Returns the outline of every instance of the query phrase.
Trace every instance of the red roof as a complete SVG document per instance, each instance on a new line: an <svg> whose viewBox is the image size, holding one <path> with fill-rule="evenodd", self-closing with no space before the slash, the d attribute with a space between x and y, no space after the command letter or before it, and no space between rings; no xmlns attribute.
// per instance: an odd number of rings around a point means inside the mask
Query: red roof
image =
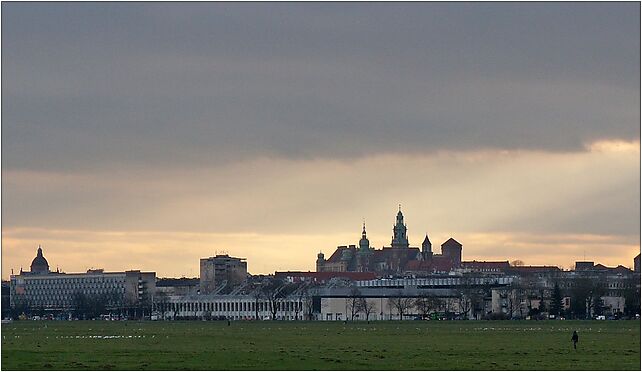
<svg viewBox="0 0 642 372"><path fill-rule="evenodd" d="M407 262L405 269L409 271L413 271L428 270L430 269L430 263L426 261L412 260Z"/></svg>
<svg viewBox="0 0 642 372"><path fill-rule="evenodd" d="M427 261L411 260L407 262L405 269L407 271L425 271L448 272L452 270L453 266L453 262L447 257L437 256L433 256L431 260Z"/></svg>
<svg viewBox="0 0 642 372"><path fill-rule="evenodd" d="M432 259L432 267L434 271L441 272L448 272L452 270L453 266L454 266L452 261L449 257L441 256L433 256Z"/></svg>
<svg viewBox="0 0 642 372"><path fill-rule="evenodd" d="M336 262L340 261L344 251L347 250L351 250L356 251L356 248L352 247L348 247L342 246L340 248L339 246L327 261L330 262Z"/></svg>

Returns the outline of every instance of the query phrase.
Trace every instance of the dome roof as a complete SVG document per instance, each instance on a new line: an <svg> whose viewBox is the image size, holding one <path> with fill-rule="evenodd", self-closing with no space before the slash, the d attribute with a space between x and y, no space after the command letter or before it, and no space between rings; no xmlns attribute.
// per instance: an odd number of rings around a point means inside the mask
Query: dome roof
<svg viewBox="0 0 642 372"><path fill-rule="evenodd" d="M39 245L37 255L33 260L31 264L31 272L49 272L49 265L47 261L44 257L42 253L42 249Z"/></svg>

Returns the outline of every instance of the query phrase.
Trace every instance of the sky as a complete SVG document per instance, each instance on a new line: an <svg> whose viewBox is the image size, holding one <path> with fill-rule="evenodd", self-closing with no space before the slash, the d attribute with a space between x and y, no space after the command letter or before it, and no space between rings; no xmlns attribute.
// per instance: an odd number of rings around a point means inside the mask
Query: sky
<svg viewBox="0 0 642 372"><path fill-rule="evenodd" d="M640 3L8 3L4 2L2 14L2 278L29 266L40 243L51 268L74 273L97 267L112 271L135 269L155 271L159 277L198 276L199 259L222 253L247 258L250 274L289 270L314 270L318 251L330 255L338 245L357 244L364 220L372 247L389 246L398 205L402 204L411 245L419 246L427 233L436 248L451 236L463 244L463 260L521 260L528 265L556 265L570 269L578 259L631 267L634 256L640 253Z"/></svg>

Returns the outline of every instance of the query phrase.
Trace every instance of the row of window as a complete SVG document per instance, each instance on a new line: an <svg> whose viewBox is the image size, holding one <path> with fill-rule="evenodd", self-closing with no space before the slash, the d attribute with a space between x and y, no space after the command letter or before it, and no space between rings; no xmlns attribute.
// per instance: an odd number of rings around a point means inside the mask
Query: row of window
<svg viewBox="0 0 642 372"><path fill-rule="evenodd" d="M71 307L75 304L68 298L63 298L61 299L43 299L36 301L32 301L31 304L32 307L43 307L48 308L67 307ZM120 303L111 302L106 304L108 306L121 306Z"/></svg>
<svg viewBox="0 0 642 372"><path fill-rule="evenodd" d="M56 296L54 295L63 296L71 296L79 292L85 294L102 294L121 293L125 293L125 288L121 287L115 288L82 288L82 291L74 290L28 290L27 294L31 296Z"/></svg>
<svg viewBox="0 0 642 372"><path fill-rule="evenodd" d="M252 312L257 311L257 304L258 306L258 312L269 311L269 303L265 302L259 302L258 304L254 302L229 302L215 303L193 302L188 303L173 303L169 304L169 308L174 311L207 311L224 312L241 311L239 312L250 311ZM296 306L300 310L304 307L301 301L294 302L289 300L288 302L276 303L277 311L294 311Z"/></svg>
<svg viewBox="0 0 642 372"><path fill-rule="evenodd" d="M25 284L40 284L47 285L64 283L64 284L87 283L125 283L125 277L106 277L100 276L98 277L73 277L69 278L65 277L58 277L43 279L27 279Z"/></svg>
<svg viewBox="0 0 642 372"><path fill-rule="evenodd" d="M25 286L26 289L31 290L53 290L76 289L81 289L88 288L92 289L105 288L119 288L123 286L118 283L92 283L70 284L64 284L55 286L51 285L37 284L35 285L28 283Z"/></svg>
<svg viewBox="0 0 642 372"><path fill-rule="evenodd" d="M394 286L398 287L405 286L439 286L458 285L462 283L462 278L432 278L430 279L381 279L357 281L357 286L362 287L389 287ZM466 284L484 284L489 283L506 284L512 279L508 278L471 278L466 280Z"/></svg>
<svg viewBox="0 0 642 372"><path fill-rule="evenodd" d="M616 288L620 289L629 288L628 284L624 282L611 282L603 283L603 282L598 286L612 288L612 289ZM578 285L582 285L584 284L579 284L575 282L563 282L559 284L560 288L572 288L577 286Z"/></svg>

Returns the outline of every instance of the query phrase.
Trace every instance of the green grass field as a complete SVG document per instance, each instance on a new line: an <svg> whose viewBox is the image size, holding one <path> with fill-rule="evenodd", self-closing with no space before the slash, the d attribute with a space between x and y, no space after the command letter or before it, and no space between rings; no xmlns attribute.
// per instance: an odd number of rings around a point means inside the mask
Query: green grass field
<svg viewBox="0 0 642 372"><path fill-rule="evenodd" d="M233 322L230 327L224 322L124 322L90 321L82 322L21 321L2 325L2 370L224 370L435 370L640 370L640 321L452 321L448 322L422 321L356 323L316 322ZM580 340L577 350L573 350L570 339L573 330L578 330Z"/></svg>

